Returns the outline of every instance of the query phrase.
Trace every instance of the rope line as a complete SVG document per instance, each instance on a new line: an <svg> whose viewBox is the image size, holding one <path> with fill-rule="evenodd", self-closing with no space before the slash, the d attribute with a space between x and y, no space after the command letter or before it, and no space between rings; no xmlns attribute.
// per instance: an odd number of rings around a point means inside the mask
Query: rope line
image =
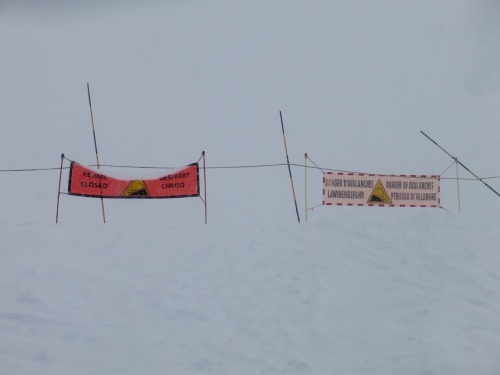
<svg viewBox="0 0 500 375"><path fill-rule="evenodd" d="M277 163L275 164L266 164L244 165L222 166L209 166L205 169L237 169L260 168L267 168L288 166L288 163ZM312 166L302 164L290 163L291 166L318 170L322 171L358 174L371 174L381 176L394 176L394 174L383 174L360 172L327 168L320 167L316 165ZM158 166L147 166L125 165L104 164L100 164L99 167L117 168L140 169L159 169L170 170L177 169L180 167ZM61 167L49 167L45 168L31 168L9 169L0 169L0 173L9 173L36 172L55 171L59 171ZM482 177L483 180L492 179L500 179L500 176L490 176L486 177ZM478 178L459 178L459 180L470 181L474 181ZM441 177L442 180L456 180L456 177ZM97 164L90 164L89 167L97 167ZM71 168L67 166L62 168L65 170ZM451 166L451 165L444 171L446 172ZM66 160L71 161L70 159L65 158Z"/></svg>
<svg viewBox="0 0 500 375"><path fill-rule="evenodd" d="M60 170L60 167L55 167L51 168L36 168L16 169L0 169L0 173L9 172L30 172L45 171ZM69 167L63 167L63 169L69 169Z"/></svg>
<svg viewBox="0 0 500 375"><path fill-rule="evenodd" d="M456 162L457 161L453 161L445 170L446 171L443 171L440 175L440 176L447 172Z"/></svg>
<svg viewBox="0 0 500 375"><path fill-rule="evenodd" d="M322 171L324 170L318 166L307 154L307 159L311 161L314 165L314 166Z"/></svg>

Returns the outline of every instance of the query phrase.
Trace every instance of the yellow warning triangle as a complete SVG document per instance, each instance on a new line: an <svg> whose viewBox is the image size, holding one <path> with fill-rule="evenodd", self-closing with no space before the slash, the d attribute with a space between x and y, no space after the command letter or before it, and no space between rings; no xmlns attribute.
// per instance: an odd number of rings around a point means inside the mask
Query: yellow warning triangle
<svg viewBox="0 0 500 375"><path fill-rule="evenodd" d="M393 204L380 179L379 179L374 188L369 198L368 203L376 203Z"/></svg>
<svg viewBox="0 0 500 375"><path fill-rule="evenodd" d="M130 183L127 187L121 194L121 196L148 196L150 195L144 182L144 181L139 180L135 180L130 182Z"/></svg>

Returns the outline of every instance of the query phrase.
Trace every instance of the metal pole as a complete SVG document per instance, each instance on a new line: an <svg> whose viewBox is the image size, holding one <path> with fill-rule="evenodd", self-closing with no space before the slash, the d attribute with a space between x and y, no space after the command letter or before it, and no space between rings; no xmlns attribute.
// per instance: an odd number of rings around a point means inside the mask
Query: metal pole
<svg viewBox="0 0 500 375"><path fill-rule="evenodd" d="M458 202L458 206L459 212L461 211L460 196L459 179L458 163L458 159L455 160L456 168L457 180L457 184Z"/></svg>
<svg viewBox="0 0 500 375"><path fill-rule="evenodd" d="M62 172L63 166L64 156L65 158L64 154L61 154L61 161L60 172L59 181L58 196L57 200L56 219L56 224L58 224L59 208L60 199L61 191Z"/></svg>
<svg viewBox="0 0 500 375"><path fill-rule="evenodd" d="M205 151L202 152L203 161L204 179L204 194L205 200L204 198L205 210L205 224L207 224L207 217L208 219L207 212L207 196L206 177L206 164L205 155Z"/></svg>
<svg viewBox="0 0 500 375"><path fill-rule="evenodd" d="M288 153L284 128L283 120L281 110L280 112L280 116L282 129L284 142L285 150L289 172L292 190L296 211L298 221L300 224L300 218L297 203L295 192L292 175L291 170Z"/></svg>
<svg viewBox="0 0 500 375"><path fill-rule="evenodd" d="M469 169L455 157L453 156L442 147L438 144L422 131L420 132L437 146L448 155L465 169L477 179L485 185L492 191L497 195L500 197L500 194L489 185L485 182L484 183L483 179L478 176Z"/></svg>
<svg viewBox="0 0 500 375"><path fill-rule="evenodd" d="M96 138L94 122L91 100L90 94L89 83L87 83L88 95L90 112L91 118L91 122L93 133L93 135L95 150L97 165L98 170L100 167ZM104 201L102 197L101 198L101 206L102 210L103 222L106 223L105 213L104 206ZM101 191L101 196L102 194L102 189Z"/></svg>
<svg viewBox="0 0 500 375"><path fill-rule="evenodd" d="M304 169L305 183L305 218L306 224L308 221L308 205L307 198L308 200L307 191L307 162L308 156L306 152L304 155L305 160L304 164L305 170Z"/></svg>

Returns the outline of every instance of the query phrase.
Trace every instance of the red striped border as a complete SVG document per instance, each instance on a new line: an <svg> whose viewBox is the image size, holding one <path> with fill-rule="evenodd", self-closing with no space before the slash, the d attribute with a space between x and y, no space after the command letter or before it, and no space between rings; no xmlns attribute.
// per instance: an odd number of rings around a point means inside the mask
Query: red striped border
<svg viewBox="0 0 500 375"><path fill-rule="evenodd" d="M348 172L350 173L342 172L325 172L325 174L345 175L354 176L378 176L385 177L383 176L390 177L404 177L425 178L436 178L440 179L440 175L407 175L387 174L376 174L362 173L358 173Z"/></svg>
<svg viewBox="0 0 500 375"><path fill-rule="evenodd" d="M323 200L322 204L328 206L333 206L331 205L340 206L359 206L380 207L404 207L423 208L427 207L434 208L439 208L440 206L440 201L438 205L397 205L391 204L393 205L385 204L348 204L338 203L334 204L330 203L325 203Z"/></svg>
<svg viewBox="0 0 500 375"><path fill-rule="evenodd" d="M348 172L325 172L325 174L337 175L356 176L376 176L399 177L403 177L426 178L436 178L440 181L440 175L400 175L392 174L388 175L380 174L358 173ZM437 205L399 205L377 204L350 204L336 203L335 206L359 206L382 207L402 207L423 208L428 208L426 207L434 208L440 208L440 196ZM330 206L335 204L329 203L325 203L324 200L321 204ZM438 192L441 193L440 185L438 185ZM323 189L323 197L325 194L325 189ZM323 176L323 184L325 183L325 179Z"/></svg>

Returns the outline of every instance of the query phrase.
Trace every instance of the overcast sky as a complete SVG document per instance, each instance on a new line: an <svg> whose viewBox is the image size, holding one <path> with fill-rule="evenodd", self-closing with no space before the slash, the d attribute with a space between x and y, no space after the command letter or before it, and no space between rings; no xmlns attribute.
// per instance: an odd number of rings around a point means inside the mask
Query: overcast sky
<svg viewBox="0 0 500 375"><path fill-rule="evenodd" d="M203 149L211 166L285 162L279 112L283 111L291 162L302 163L304 151L322 167L374 173L440 174L452 160L418 132L424 130L481 176L498 175L500 68L500 2L491 0L357 1L216 1L65 2L3 1L0 5L0 81L0 109L4 130L0 141L1 169L58 166L60 153L87 164L95 161L86 87L89 81L101 163L180 166L197 160ZM259 196L264 207L288 207L291 193L286 169L259 169L239 171L211 171L212 194L220 207L234 207L243 195L248 203ZM321 173L311 174L314 200L320 202ZM496 199L491 193L475 184L470 190L478 196ZM54 176L36 174L15 179L38 179L48 184ZM8 182L18 187L21 183L10 177ZM457 191L448 182L449 196ZM246 211L254 209L255 204L247 203ZM302 171L296 170L296 179L302 178Z"/></svg>

